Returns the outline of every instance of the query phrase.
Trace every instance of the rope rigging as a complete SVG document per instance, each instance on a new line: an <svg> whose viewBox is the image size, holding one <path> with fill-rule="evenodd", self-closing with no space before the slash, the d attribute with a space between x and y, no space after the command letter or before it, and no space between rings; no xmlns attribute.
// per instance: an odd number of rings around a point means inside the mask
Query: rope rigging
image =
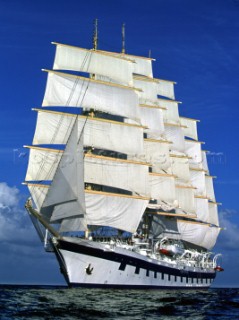
<svg viewBox="0 0 239 320"><path fill-rule="evenodd" d="M90 80L84 80L78 97L76 105L79 106L82 104L90 84ZM51 156L50 151L49 153L45 153L41 161L41 163L36 174L36 178L36 181L40 181L37 177L40 177L41 173L44 168L45 164L49 161L50 161ZM68 98L66 102L65 106L69 106L73 96L75 92L79 82L79 78L77 76L72 87ZM49 144L54 144L54 143L62 125L63 119L64 119L64 115L62 114L56 128L54 133ZM66 145L68 141L74 127L76 121L78 121L78 115L76 115L76 116L72 122L70 123L68 128L65 134L65 138L68 137ZM87 53L83 61L81 68L84 69L84 68L88 61L87 69L88 70L90 63L92 54L90 53L92 52L87 52ZM54 166L54 161L51 162L53 162L50 169L49 170L45 177L45 181L50 180L52 180L50 178L54 170L55 164ZM87 115L79 138L78 140L78 144L79 142L84 130L86 123L88 119L88 115ZM42 191L41 194L36 195L36 201L37 203L42 195ZM59 159L58 165L57 167L53 176L53 180L57 170L58 166L59 166L60 161ZM59 154L61 154L61 159L63 155L63 152L59 151ZM37 186L33 186L33 193L35 188L37 188Z"/></svg>

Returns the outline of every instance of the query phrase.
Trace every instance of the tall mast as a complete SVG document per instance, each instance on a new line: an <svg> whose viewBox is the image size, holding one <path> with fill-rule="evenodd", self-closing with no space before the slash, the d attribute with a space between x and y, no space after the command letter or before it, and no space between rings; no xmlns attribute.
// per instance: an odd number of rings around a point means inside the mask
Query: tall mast
<svg viewBox="0 0 239 320"><path fill-rule="evenodd" d="M125 51L125 24L123 24L122 27L122 52L124 55Z"/></svg>
<svg viewBox="0 0 239 320"><path fill-rule="evenodd" d="M98 48L98 21L97 17L94 21L94 26L93 41L93 50L97 50ZM90 77L93 79L95 79L95 74L90 74Z"/></svg>
<svg viewBox="0 0 239 320"><path fill-rule="evenodd" d="M96 50L98 49L98 19L95 19L94 22L94 28L93 43L93 49Z"/></svg>

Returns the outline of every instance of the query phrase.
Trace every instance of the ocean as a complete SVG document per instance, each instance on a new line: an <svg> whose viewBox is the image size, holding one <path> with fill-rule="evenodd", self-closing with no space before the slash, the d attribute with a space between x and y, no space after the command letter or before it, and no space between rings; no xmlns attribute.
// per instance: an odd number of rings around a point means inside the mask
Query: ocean
<svg viewBox="0 0 239 320"><path fill-rule="evenodd" d="M0 285L0 320L28 319L35 320L42 319L46 320L51 319L65 319L69 320L78 319L97 320L101 319L118 320L150 320L158 319L163 320L168 319L172 320L181 319L205 320L226 319L239 319L239 289L232 289L226 288L216 289L212 288L206 291L172 290L130 290L84 289L70 289L66 287L54 286L28 286Z"/></svg>

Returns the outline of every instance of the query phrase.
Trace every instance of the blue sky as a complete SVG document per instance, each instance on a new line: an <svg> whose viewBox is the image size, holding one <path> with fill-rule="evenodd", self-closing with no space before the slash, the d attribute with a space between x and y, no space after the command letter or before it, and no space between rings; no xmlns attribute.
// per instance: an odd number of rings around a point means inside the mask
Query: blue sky
<svg viewBox="0 0 239 320"><path fill-rule="evenodd" d="M239 0L151 0L145 1L127 0L90 0L86 2L75 0L35 0L0 0L0 50L1 72L0 131L0 283L39 283L64 284L54 257L45 253L24 209L24 202L28 196L28 192L20 182L24 181L27 162L22 145L31 144L35 125L35 113L30 110L41 105L45 87L46 73L40 72L42 68L52 68L54 53L53 41L92 48L93 19L99 18L99 48L104 50L121 51L121 24L126 23L126 52L138 55L148 55L149 49L154 59L154 77L176 81L176 99L183 102L180 106L180 114L201 120L198 126L199 139L206 142L204 148L210 151L208 160L211 173L218 177L215 182L216 199L224 204L219 207L222 231L214 251L223 253L223 264L225 272L218 275L215 286L239 286L239 249L239 206L238 202L239 174L238 166L239 152L238 134L239 68Z"/></svg>

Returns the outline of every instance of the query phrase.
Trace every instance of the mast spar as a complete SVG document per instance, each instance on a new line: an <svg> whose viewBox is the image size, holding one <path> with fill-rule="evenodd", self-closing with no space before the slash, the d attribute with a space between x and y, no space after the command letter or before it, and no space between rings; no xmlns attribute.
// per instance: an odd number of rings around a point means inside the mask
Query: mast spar
<svg viewBox="0 0 239 320"><path fill-rule="evenodd" d="M98 49L98 19L95 19L94 22L94 28L93 43L93 49L96 50Z"/></svg>
<svg viewBox="0 0 239 320"><path fill-rule="evenodd" d="M125 23L123 23L122 28L122 53L125 54Z"/></svg>

